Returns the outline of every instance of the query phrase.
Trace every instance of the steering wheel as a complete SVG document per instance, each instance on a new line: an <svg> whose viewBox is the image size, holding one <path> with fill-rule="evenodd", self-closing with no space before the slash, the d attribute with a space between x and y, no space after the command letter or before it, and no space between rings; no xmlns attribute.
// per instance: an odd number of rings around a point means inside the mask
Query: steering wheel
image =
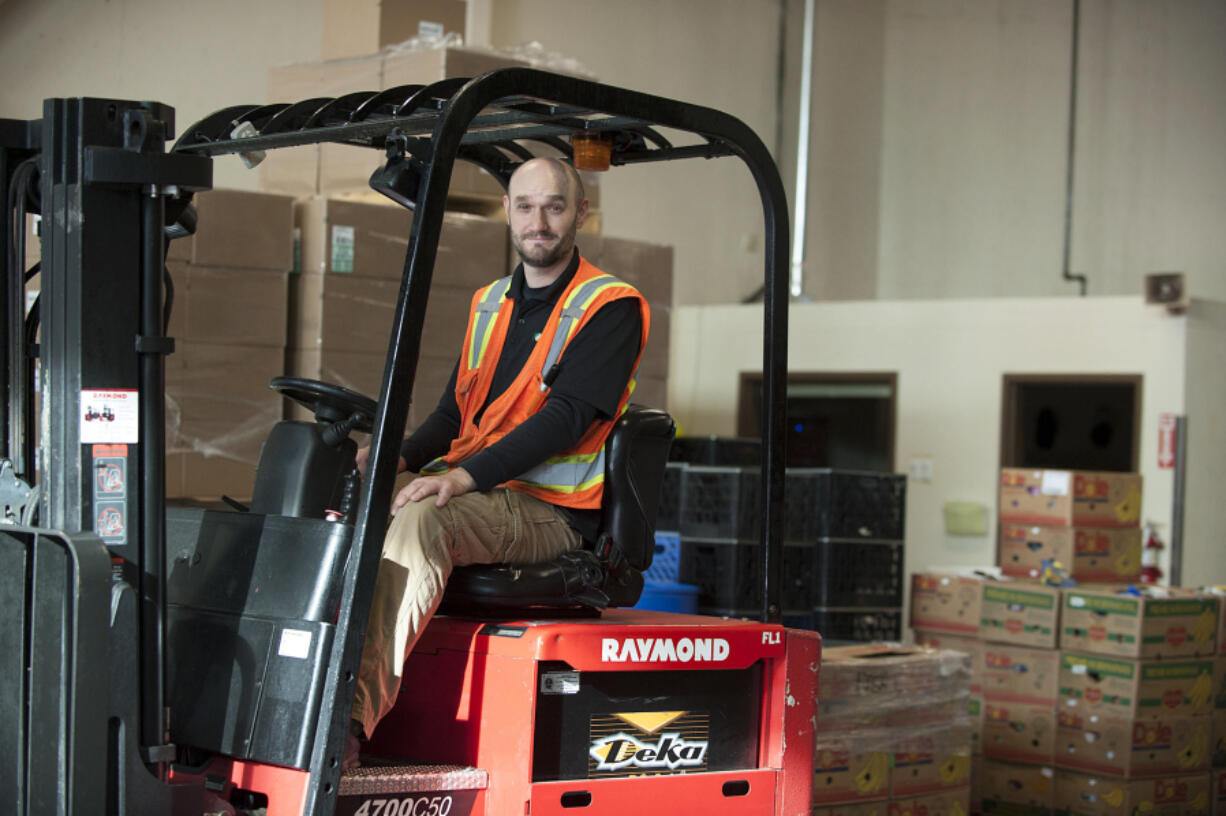
<svg viewBox="0 0 1226 816"><path fill-rule="evenodd" d="M270 387L277 392L303 406L313 413L317 421L330 423L344 421L356 416L352 430L363 433L372 433L377 404L373 399L341 386L314 380L282 376L277 376L270 381Z"/></svg>

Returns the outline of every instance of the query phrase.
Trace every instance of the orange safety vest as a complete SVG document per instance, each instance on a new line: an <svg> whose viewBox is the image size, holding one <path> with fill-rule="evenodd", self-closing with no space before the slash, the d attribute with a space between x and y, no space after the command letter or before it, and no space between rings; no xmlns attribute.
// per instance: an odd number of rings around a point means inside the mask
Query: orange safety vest
<svg viewBox="0 0 1226 816"><path fill-rule="evenodd" d="M559 298L526 363L510 386L487 406L479 426L474 419L485 402L511 321L514 300L506 298L512 277L505 277L475 292L457 376L456 397L461 416L460 432L447 453L422 470L434 474L449 469L501 439L543 406L549 393L544 377L562 358L567 344L604 304L628 296L638 299L642 317L642 338L635 364L618 405L616 417L625 410L635 386L635 378L649 332L649 307L636 288L604 273L581 257L575 276ZM597 509L601 506L605 467L604 445L614 421L597 419L575 445L506 483L507 487L560 506Z"/></svg>

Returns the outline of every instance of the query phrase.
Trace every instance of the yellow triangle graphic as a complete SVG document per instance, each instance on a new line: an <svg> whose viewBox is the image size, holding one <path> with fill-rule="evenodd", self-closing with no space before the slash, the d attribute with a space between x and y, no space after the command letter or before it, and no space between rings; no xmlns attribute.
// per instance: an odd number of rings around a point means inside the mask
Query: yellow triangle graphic
<svg viewBox="0 0 1226 816"><path fill-rule="evenodd" d="M617 713L615 716L646 733L652 734L670 724L687 713L686 711L666 711L664 712L645 712Z"/></svg>
<svg viewBox="0 0 1226 816"><path fill-rule="evenodd" d="M592 753L598 756L602 761L607 763L610 761L608 755L612 746L611 742L606 744L600 745L592 749Z"/></svg>

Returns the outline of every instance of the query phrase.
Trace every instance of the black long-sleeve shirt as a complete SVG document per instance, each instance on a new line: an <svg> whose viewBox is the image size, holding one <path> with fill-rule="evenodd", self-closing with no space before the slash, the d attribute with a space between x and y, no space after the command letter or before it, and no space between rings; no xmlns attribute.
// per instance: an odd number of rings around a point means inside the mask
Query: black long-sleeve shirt
<svg viewBox="0 0 1226 816"><path fill-rule="evenodd" d="M497 442L459 464L473 477L478 489L484 491L513 478L577 443L596 418L612 419L639 352L642 323L637 299L627 298L611 302L599 309L568 344L543 407ZM578 251L556 282L538 289L526 286L522 264L516 268L506 296L515 301L510 324L488 396L477 417L516 379L535 346L559 297L570 283L579 267ZM416 471L447 451L460 431L460 413L455 394L459 360L434 412L402 443L401 455L410 471ZM598 535L599 511L565 509L572 526L589 541Z"/></svg>

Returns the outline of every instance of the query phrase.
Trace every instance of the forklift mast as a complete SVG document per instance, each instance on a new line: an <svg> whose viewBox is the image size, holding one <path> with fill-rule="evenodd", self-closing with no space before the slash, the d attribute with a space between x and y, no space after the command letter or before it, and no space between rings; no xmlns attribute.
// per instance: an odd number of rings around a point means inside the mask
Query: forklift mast
<svg viewBox="0 0 1226 816"><path fill-rule="evenodd" d="M172 746L167 725L164 362L175 342L164 334L172 299L164 264L168 228L180 221L194 193L211 188L213 157L232 153L257 162L264 150L328 142L367 146L386 156L371 185L415 212L373 425L369 474L359 496L309 755L310 784L300 813L323 816L336 811L341 753L416 369L450 178L457 158L477 164L504 184L537 144L572 159L571 137L595 135L612 142L612 166L693 158L738 157L748 166L761 196L765 226L762 493L763 621L778 623L781 614L788 238L786 199L776 167L761 140L738 119L711 109L533 69L511 68L477 77L269 105L240 105L221 110L193 125L174 143L174 112L160 103L83 98L47 100L38 120L0 120L0 186L9 216L0 235L8 275L0 300L0 327L7 344L0 366L6 396L0 489L7 525L0 529L0 596L11 613L0 634L0 809L17 814L157 814L202 812L200 787L175 781L170 764L183 761L184 746ZM24 269L25 214L40 213L42 258L39 270ZM27 317L25 281L36 270L42 275L38 304Z"/></svg>

